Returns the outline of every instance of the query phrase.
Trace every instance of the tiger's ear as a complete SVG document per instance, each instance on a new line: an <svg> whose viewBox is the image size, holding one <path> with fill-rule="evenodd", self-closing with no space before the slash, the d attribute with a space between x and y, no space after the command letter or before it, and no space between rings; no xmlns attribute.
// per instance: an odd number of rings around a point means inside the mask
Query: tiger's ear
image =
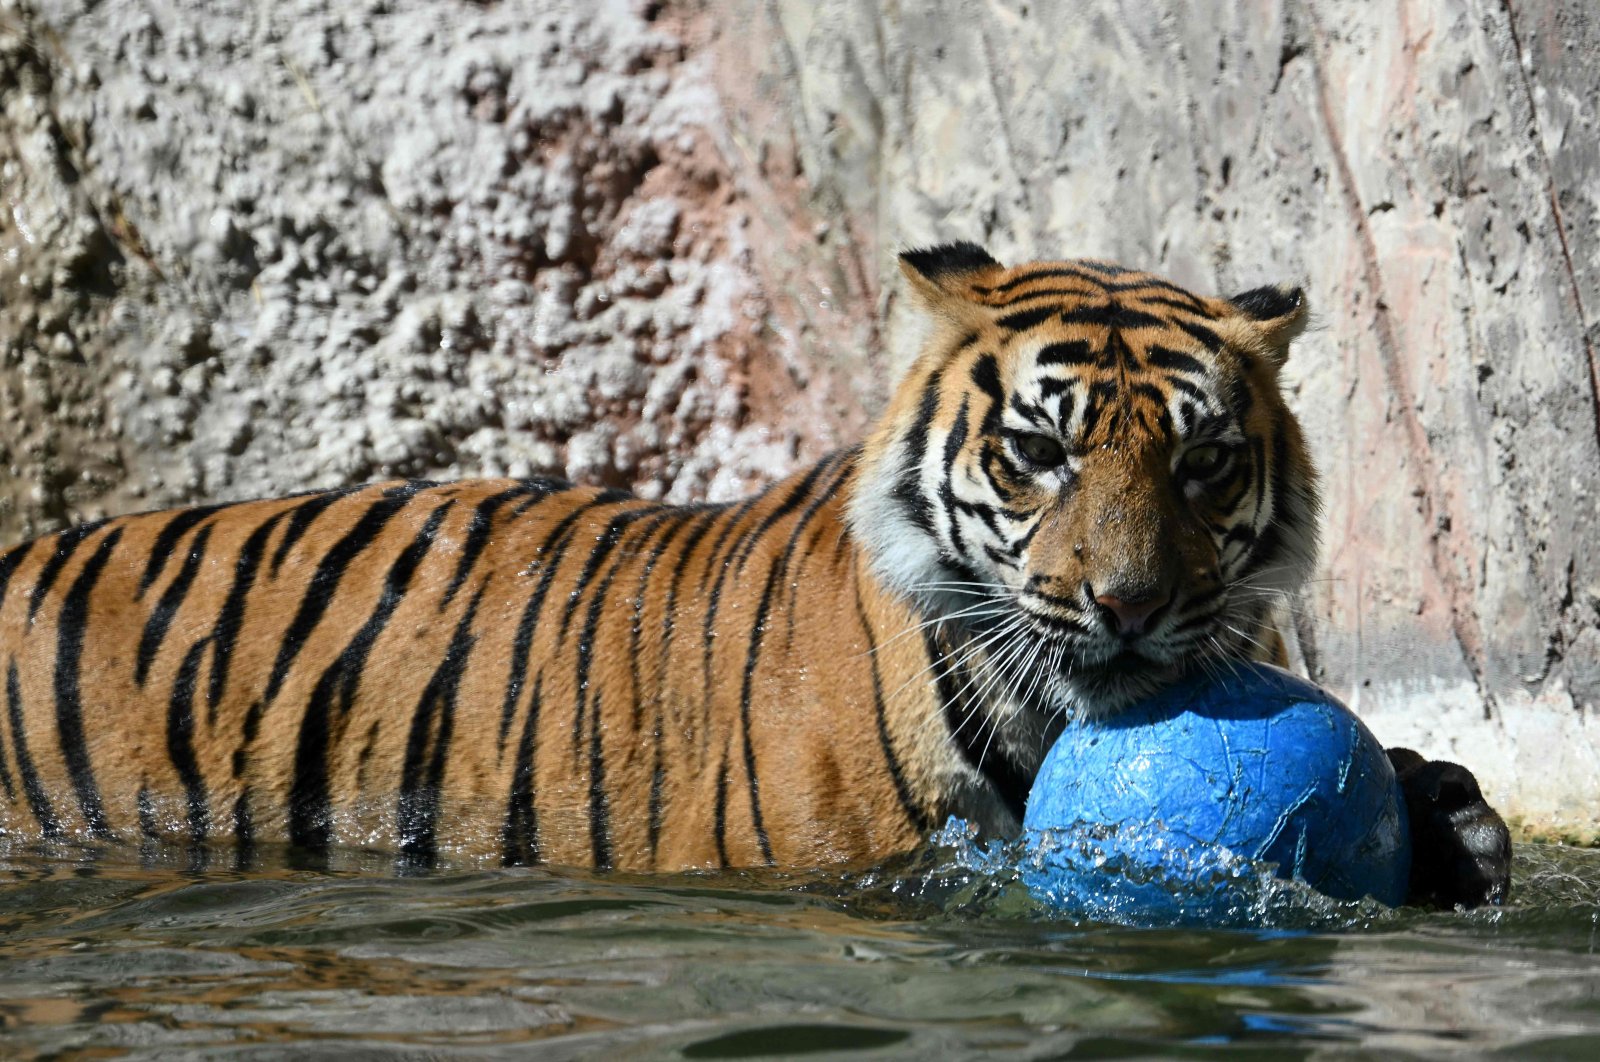
<svg viewBox="0 0 1600 1062"><path fill-rule="evenodd" d="M973 286L992 281L1005 271L1005 267L980 246L969 242L958 242L903 252L900 256L901 269L924 306L932 312L958 319L967 316L966 307L972 307Z"/></svg>
<svg viewBox="0 0 1600 1062"><path fill-rule="evenodd" d="M1277 365L1281 365L1287 360L1289 345L1304 329L1309 319L1309 313L1303 289L1295 285L1281 284L1259 287L1236 295L1228 300L1241 316L1248 321L1263 353Z"/></svg>

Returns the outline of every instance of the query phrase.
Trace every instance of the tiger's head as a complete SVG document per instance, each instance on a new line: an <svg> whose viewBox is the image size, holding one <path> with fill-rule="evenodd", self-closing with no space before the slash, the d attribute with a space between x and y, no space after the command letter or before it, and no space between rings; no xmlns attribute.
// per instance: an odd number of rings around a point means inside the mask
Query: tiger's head
<svg viewBox="0 0 1600 1062"><path fill-rule="evenodd" d="M971 243L905 253L901 269L939 326L901 384L865 447L849 520L879 579L1008 673L1007 685L1053 713L1108 713L1217 658L1251 655L1269 609L1303 582L1315 560L1319 497L1302 432L1280 393L1279 373L1308 313L1300 289L1266 286L1229 299L1200 297L1156 277L1097 261L1051 262L1007 268Z"/></svg>

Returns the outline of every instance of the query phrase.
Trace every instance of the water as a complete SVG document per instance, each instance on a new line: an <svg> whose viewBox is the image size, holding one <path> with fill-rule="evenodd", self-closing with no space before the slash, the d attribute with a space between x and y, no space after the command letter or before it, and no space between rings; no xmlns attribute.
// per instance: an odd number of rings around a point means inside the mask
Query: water
<svg viewBox="0 0 1600 1062"><path fill-rule="evenodd" d="M659 879L475 867L398 875L382 858L352 857L338 869L294 870L285 858L247 871L203 866L188 852L9 853L0 865L0 1057L359 1058L592 1057L748 1058L776 1053L931 1058L981 1055L1080 1058L1352 1055L1600 1057L1600 852L1522 845L1516 852L1514 907L1470 914L1402 912L1302 898L1265 912L1266 929L1242 930L1138 929L1074 922L1042 913L1004 870L975 866L970 854L943 849L865 874L820 878L714 875Z"/></svg>

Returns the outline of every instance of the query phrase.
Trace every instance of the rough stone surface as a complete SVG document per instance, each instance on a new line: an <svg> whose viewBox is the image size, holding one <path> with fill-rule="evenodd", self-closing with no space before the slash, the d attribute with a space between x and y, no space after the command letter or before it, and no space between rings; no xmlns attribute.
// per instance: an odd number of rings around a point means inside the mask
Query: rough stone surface
<svg viewBox="0 0 1600 1062"><path fill-rule="evenodd" d="M1285 278L1305 283L1321 324L1300 343L1289 381L1324 471L1328 511L1324 573L1298 611L1301 648L1313 674L1345 694L1385 740L1469 763L1501 806L1539 829L1591 837L1600 818L1600 550L1594 549L1600 494L1595 365L1600 339L1600 13L1582 0L1530 6L1460 0L1406 0L1397 6L1334 0L1215 5L938 0L912 5L843 0L740 0L740 24L757 27L723 41L728 64L762 67L759 108L730 104L735 128L760 143L763 113L789 111L794 149L822 204L837 204L871 269L859 314L881 305L892 361L904 360L919 332L893 286L893 249L932 240L977 239L1004 259L1095 254L1162 271L1198 289L1226 293ZM769 41L766 59L747 59L750 35Z"/></svg>
<svg viewBox="0 0 1600 1062"><path fill-rule="evenodd" d="M291 4L53 1L0 8L1 162L6 210L0 221L0 398L16 412L0 430L8 480L0 491L0 531L9 539L108 511L278 492L393 475L559 474L674 499L733 496L839 441L829 365L814 370L763 294L748 235L752 222L735 189L744 162L726 158L706 56L690 55L685 32L650 6L623 2L477 5L437 0L305 0Z"/></svg>
<svg viewBox="0 0 1600 1062"><path fill-rule="evenodd" d="M1590 548L1600 500L1595 361L1600 352L1600 19L1585 0L1526 6L1482 0L1262 0L1243 5L831 0L482 4L463 1L0 0L0 540L109 512L386 476L556 472L677 499L730 496L860 432L920 333L895 284L894 251L933 240L976 238L1003 257L1103 254L1223 293L1286 277L1304 282L1321 316L1292 363L1290 382L1326 474L1325 571L1297 612L1300 647L1313 674L1348 696L1384 740L1469 763L1501 806L1541 829L1591 835L1600 813L1600 554Z"/></svg>

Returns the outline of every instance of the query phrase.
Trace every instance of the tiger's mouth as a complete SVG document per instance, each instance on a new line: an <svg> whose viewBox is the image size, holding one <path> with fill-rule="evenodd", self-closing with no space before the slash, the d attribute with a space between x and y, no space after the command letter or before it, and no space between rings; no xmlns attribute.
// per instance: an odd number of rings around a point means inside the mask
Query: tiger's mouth
<svg viewBox="0 0 1600 1062"><path fill-rule="evenodd" d="M975 643L988 643L991 652L1005 662L1009 686L1036 710L1052 715L1062 711L1090 717L1110 715L1177 682L1194 668L1204 667L1205 648L1213 639L1203 636L1221 625L1222 610L1213 608L1201 613L1174 617L1150 634L1124 642L1088 626L1082 618L1039 609L1024 599L1019 609L999 609L963 616L955 621ZM1031 644L1031 649L1012 654L1005 646L1012 639L1021 639ZM1045 669L1042 682L1035 678L1037 668ZM1181 628L1186 636L1172 637Z"/></svg>
<svg viewBox="0 0 1600 1062"><path fill-rule="evenodd" d="M1117 652L1111 656L1093 664L1080 664L1079 674L1111 679L1132 677L1147 671L1154 667L1165 666L1162 662L1151 658L1134 647L1130 647Z"/></svg>
<svg viewBox="0 0 1600 1062"><path fill-rule="evenodd" d="M1064 664L1060 678L1068 689L1076 709L1094 714L1104 714L1118 710L1155 693L1178 680L1187 669L1183 660L1162 660L1146 654L1135 647L1128 647L1093 663L1081 661Z"/></svg>

